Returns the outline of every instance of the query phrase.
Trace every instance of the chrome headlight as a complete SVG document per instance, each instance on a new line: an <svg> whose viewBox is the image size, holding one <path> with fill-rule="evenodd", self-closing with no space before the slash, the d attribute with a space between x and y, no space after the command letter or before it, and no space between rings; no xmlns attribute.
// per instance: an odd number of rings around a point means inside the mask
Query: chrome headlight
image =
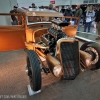
<svg viewBox="0 0 100 100"><path fill-rule="evenodd" d="M91 66L91 58L87 58L86 60L86 64L87 66Z"/></svg>
<svg viewBox="0 0 100 100"><path fill-rule="evenodd" d="M53 68L53 72L56 77L58 77L62 76L63 71L62 70L62 66L60 65L58 65Z"/></svg>

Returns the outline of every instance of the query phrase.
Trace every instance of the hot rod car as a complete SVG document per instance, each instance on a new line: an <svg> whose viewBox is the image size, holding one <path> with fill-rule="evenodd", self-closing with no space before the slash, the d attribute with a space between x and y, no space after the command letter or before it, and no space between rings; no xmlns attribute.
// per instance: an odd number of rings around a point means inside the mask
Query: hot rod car
<svg viewBox="0 0 100 100"><path fill-rule="evenodd" d="M0 26L0 51L2 52L12 50L17 50L24 49L26 53L27 54L26 59L27 64L26 71L29 77L30 83L30 85L33 91L37 91L41 89L41 83L42 85L41 78L41 73L42 71L47 74L50 73L62 80L73 80L79 73L81 69L83 69L87 68L91 70L95 70L100 68L100 45L97 43L92 41L84 43L80 48L79 41L76 37L79 20L77 17L70 17L66 16L66 18L68 18L71 20L77 20L77 24L72 26L71 22L64 22L65 15L64 17L63 14L62 14L58 12L50 10L43 9L27 8L19 8L16 10L20 13L14 14L7 14L1 13L0 15L16 15L18 19L18 25L10 26Z"/></svg>

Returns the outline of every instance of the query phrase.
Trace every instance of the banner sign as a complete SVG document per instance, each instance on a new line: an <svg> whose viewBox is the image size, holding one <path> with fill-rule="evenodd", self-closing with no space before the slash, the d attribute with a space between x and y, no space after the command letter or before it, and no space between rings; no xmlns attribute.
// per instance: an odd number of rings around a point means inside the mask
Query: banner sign
<svg viewBox="0 0 100 100"><path fill-rule="evenodd" d="M55 0L51 0L50 2L51 4L55 4Z"/></svg>

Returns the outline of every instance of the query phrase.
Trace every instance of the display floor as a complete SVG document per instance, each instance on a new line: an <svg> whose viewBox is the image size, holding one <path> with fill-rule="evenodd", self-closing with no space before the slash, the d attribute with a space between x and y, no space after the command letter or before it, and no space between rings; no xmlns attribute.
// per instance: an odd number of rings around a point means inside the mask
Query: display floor
<svg viewBox="0 0 100 100"><path fill-rule="evenodd" d="M14 51L10 52L0 53L0 95L6 95L11 96L18 95L26 97L22 99L15 97L21 100L57 100L100 100L100 70L95 71L95 72L87 70L84 71L86 72L80 72L80 73L76 78L75 80L69 80L71 81L66 80L60 81L56 78L50 74L47 76L44 74L42 74L43 80L42 89L40 93L33 96L29 96L28 93L27 86L29 83L28 77L27 76L25 72L25 68L26 64L25 59L26 61L25 53L22 49L22 51ZM11 98L10 98L6 100L10 100L15 100ZM5 99L2 98L1 100L5 100Z"/></svg>
<svg viewBox="0 0 100 100"><path fill-rule="evenodd" d="M65 80L61 81L55 77L51 74L45 75L46 74L42 73L42 88L40 93L33 96L29 96L27 86L29 83L28 76L27 76L25 71L26 65L26 53L22 50L18 51L4 52L0 52L0 100L37 100L100 100L100 70L93 71L87 70L83 71L85 72L80 72L80 73L76 78L75 80ZM100 44L100 39L99 42Z"/></svg>

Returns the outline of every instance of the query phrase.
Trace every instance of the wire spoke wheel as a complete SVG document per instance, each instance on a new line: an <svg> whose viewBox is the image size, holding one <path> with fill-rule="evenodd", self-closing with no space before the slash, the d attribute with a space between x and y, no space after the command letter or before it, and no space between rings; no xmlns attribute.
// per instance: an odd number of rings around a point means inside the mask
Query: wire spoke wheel
<svg viewBox="0 0 100 100"><path fill-rule="evenodd" d="M99 69L100 67L100 45L98 43L94 42L86 42L88 43L84 43L81 47L80 50L82 50L88 53L92 56L92 62L91 63L92 65L91 70L93 66L93 68L93 69ZM94 68L93 65L94 66L96 67Z"/></svg>
<svg viewBox="0 0 100 100"><path fill-rule="evenodd" d="M92 57L92 62L90 63L95 64L97 63L99 59L99 55L97 51L92 47L89 47L85 49L85 52L89 53Z"/></svg>

